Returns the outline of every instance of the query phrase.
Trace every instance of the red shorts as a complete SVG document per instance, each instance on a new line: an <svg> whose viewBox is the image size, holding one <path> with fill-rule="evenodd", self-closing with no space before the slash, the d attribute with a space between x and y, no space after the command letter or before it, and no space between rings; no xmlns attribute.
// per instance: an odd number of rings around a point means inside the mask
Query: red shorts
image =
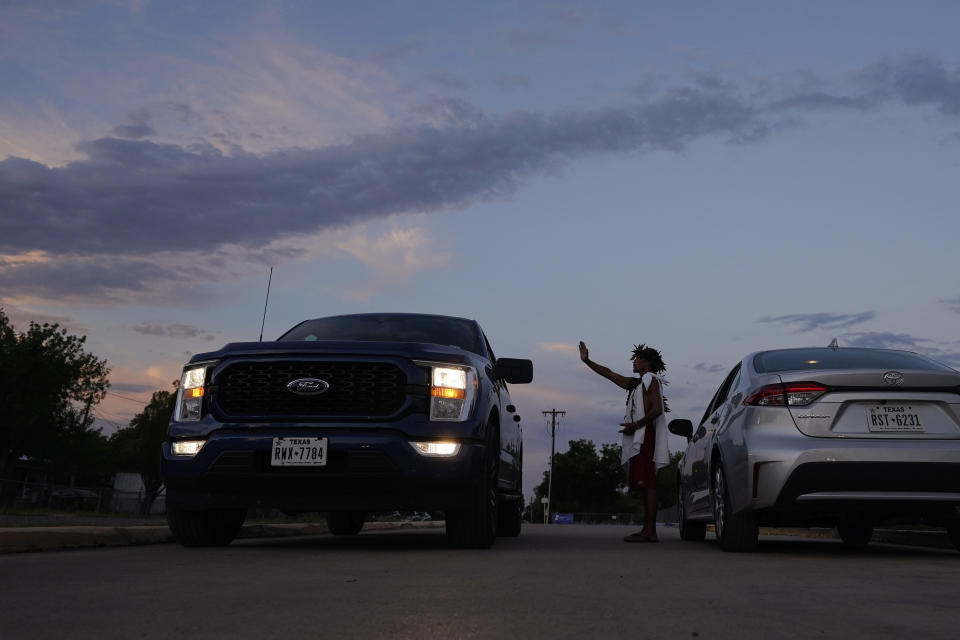
<svg viewBox="0 0 960 640"><path fill-rule="evenodd" d="M644 429L644 438L639 453L629 459L628 482L628 490L637 490L647 488L656 488L656 467L653 460L656 436L655 426L651 425Z"/></svg>

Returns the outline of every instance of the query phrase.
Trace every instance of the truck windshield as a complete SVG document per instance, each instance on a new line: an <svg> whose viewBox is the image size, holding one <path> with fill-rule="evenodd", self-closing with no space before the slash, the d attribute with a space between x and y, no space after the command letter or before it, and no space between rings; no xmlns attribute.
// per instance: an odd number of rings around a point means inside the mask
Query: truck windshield
<svg viewBox="0 0 960 640"><path fill-rule="evenodd" d="M279 338L280 342L329 340L342 341L380 341L425 343L452 346L483 355L481 343L474 323L464 319L436 316L366 314L350 316L340 316L308 320L298 325Z"/></svg>

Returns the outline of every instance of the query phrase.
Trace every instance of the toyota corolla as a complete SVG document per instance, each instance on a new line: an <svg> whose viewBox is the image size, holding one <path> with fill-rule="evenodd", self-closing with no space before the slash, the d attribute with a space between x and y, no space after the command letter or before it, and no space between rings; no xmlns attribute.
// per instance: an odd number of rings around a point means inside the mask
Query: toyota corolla
<svg viewBox="0 0 960 640"><path fill-rule="evenodd" d="M679 470L679 530L684 540L704 540L708 523L713 523L720 546L726 550L751 550L758 544L758 526L787 527L835 527L844 542L855 545L869 543L875 526L907 523L946 527L954 545L960 550L960 372L919 354L893 350L842 348L810 348L764 351L748 355L731 370L714 395L695 430L690 420L672 420L670 430L689 439Z"/></svg>

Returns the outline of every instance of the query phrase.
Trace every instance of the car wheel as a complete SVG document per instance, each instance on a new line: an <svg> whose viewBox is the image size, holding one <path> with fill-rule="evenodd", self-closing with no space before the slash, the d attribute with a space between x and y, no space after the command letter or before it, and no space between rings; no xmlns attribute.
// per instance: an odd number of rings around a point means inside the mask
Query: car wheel
<svg viewBox="0 0 960 640"><path fill-rule="evenodd" d="M488 426L481 466L481 473L467 496L467 506L462 509L451 509L446 512L446 535L450 545L463 548L489 548L496 539L498 507L497 482L499 463L499 437L496 425L492 424Z"/></svg>
<svg viewBox="0 0 960 640"><path fill-rule="evenodd" d="M837 531L840 538L845 544L861 546L869 543L873 536L873 527L869 524L854 522L845 522L837 525Z"/></svg>
<svg viewBox="0 0 960 640"><path fill-rule="evenodd" d="M326 514L326 523L331 534L338 536L353 536L358 534L364 525L365 519L365 513L361 511L328 511Z"/></svg>
<svg viewBox="0 0 960 640"><path fill-rule="evenodd" d="M947 529L948 535L954 547L960 552L960 521L955 521L947 524Z"/></svg>
<svg viewBox="0 0 960 640"><path fill-rule="evenodd" d="M758 541L758 526L753 516L733 513L722 463L718 459L714 465L713 501L716 536L721 548L726 551L750 551L756 548Z"/></svg>
<svg viewBox="0 0 960 640"><path fill-rule="evenodd" d="M687 520L685 510L685 492L681 480L678 478L678 500L677 504L678 518L678 527L681 539L685 541L704 541L706 533L706 523Z"/></svg>
<svg viewBox="0 0 960 640"><path fill-rule="evenodd" d="M182 546L189 547L222 546L230 544L236 537L246 518L246 509L223 509L191 510L174 507L167 505L167 518L169 527L174 537Z"/></svg>
<svg viewBox="0 0 960 640"><path fill-rule="evenodd" d="M522 526L523 501L521 497L513 498L501 497L498 504L499 508L497 519L497 536L508 537L516 537L520 535Z"/></svg>

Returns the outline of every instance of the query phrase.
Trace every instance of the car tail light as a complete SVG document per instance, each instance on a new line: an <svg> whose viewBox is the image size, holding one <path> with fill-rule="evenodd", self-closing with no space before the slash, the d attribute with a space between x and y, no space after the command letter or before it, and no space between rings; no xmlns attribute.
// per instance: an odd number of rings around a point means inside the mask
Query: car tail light
<svg viewBox="0 0 960 640"><path fill-rule="evenodd" d="M815 383L801 382L799 383L773 384L761 387L748 395L744 403L753 406L803 406L808 405L828 391L827 387Z"/></svg>

